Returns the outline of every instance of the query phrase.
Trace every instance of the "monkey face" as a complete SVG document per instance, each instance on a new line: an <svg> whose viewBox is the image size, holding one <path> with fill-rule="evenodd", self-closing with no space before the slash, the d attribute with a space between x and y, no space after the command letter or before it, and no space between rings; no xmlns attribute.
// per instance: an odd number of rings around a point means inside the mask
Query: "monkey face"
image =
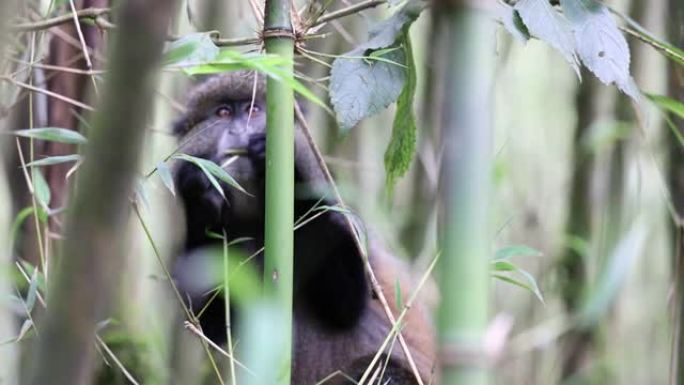
<svg viewBox="0 0 684 385"><path fill-rule="evenodd" d="M220 165L239 182L249 184L263 173L259 168L263 163L265 144L264 139L266 122L265 109L265 78L252 72L243 71L224 75L212 77L202 83L193 90L188 101L188 109L186 114L175 123L174 132L181 140L181 152L190 155L211 160Z"/></svg>

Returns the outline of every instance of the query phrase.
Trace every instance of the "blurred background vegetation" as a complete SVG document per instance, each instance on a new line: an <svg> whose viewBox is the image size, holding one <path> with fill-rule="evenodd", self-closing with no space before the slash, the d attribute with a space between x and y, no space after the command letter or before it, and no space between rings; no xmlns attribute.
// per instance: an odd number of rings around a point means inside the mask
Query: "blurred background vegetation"
<svg viewBox="0 0 684 385"><path fill-rule="evenodd" d="M491 314L514 322L496 366L496 384L678 384L679 346L681 259L682 166L682 147L671 131L684 127L674 116L666 126L664 112L643 99L636 108L614 86L604 86L584 70L581 82L561 55L537 39L521 44L502 29L497 34L495 88L494 195L491 222L495 236L491 251L512 250L512 261L532 275L543 295L543 302L528 290L495 279ZM391 134L393 107L365 121L343 136L330 115L313 105L308 107L309 123L346 200L420 275L437 253L437 185L442 142L433 122L442 107L427 97L436 54L430 12L425 12L411 29L418 79L416 109L418 124L418 150L408 175L400 180L391 198L385 189L384 151ZM32 270L60 239L61 225L59 213L68 191L64 181L74 163L40 167L42 175L32 174L33 193L28 190L14 136L0 135L2 160L8 183L0 185L0 288L0 384L16 384L35 330L25 315L40 316L43 285ZM100 326L101 383L124 383L121 365L144 384L197 384L210 370L196 336L183 330L178 308L152 247L136 217L131 218L127 233L133 244L126 253L126 265L113 316ZM105 21L94 17L81 23L80 32L70 24L33 32L9 31L1 76L11 75L16 82L0 79L0 123L3 131L40 127L77 128L87 133L86 110L32 89L30 85L88 104L98 94L109 31ZM183 0L173 22L172 35L217 30L224 39L254 36L258 28L248 0ZM176 147L169 127L180 110L191 79L179 71L160 71L154 101L154 118L147 125L140 173L145 175ZM144 204L141 211L162 258L169 260L178 249L181 232L178 204L156 175L136 189ZM631 71L641 91L683 99L681 71L650 46L630 37ZM683 47L681 8L677 0L617 0L606 2L653 33ZM316 56L323 63L365 41L369 27L389 14L383 5L331 23L325 30L331 34L311 41L306 49L325 54ZM25 0L16 13L0 15L5 26L39 19L41 15L70 15L70 1ZM31 146L22 139L24 160L76 153L74 144L35 141ZM302 56L296 69L312 79L327 77L329 68ZM109 7L108 0L83 0L72 3L80 9ZM47 219L30 213L43 202L55 212ZM326 101L326 89L301 80ZM91 48L87 61L82 53L81 37ZM343 0L332 3L333 10L352 3ZM240 46L234 49L246 52L260 47Z"/></svg>

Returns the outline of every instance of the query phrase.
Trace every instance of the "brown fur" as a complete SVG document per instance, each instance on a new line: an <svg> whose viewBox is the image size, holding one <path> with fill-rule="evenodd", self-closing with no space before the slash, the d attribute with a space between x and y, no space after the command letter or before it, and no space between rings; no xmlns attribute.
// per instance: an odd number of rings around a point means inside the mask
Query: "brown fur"
<svg viewBox="0 0 684 385"><path fill-rule="evenodd" d="M339 369L358 380L392 328L379 300L371 294L370 285L366 282L349 281L347 276L340 281L347 286L320 288L322 293L333 292L345 296L360 292L365 298L358 314L351 315L349 325L331 327L310 308L335 304L341 298L333 296L321 302L319 297L309 297L307 290L319 291L303 281L299 294L295 293L294 326L294 359L292 375L293 384L315 384ZM263 74L256 82L252 73L238 72L213 77L196 87L189 97L187 114L178 122L176 130L184 144L180 150L191 155L211 158L226 150L220 146L242 148L250 145L250 136L265 132L265 120L258 116L248 125L235 128L227 121L216 122L216 117L206 114L217 102L254 100L264 106L265 90ZM343 271L352 261L355 266L349 267L353 272L361 269L360 281L364 280L361 258L352 240L345 218L338 212L330 212L295 232L295 267L306 265L302 258L317 257L325 259L322 264L314 261L309 268L313 275L306 279L316 281L319 269L325 269L325 264L341 264ZM434 331L428 307L420 299L410 309L404 321L402 331L424 383L430 383L435 357ZM256 243L244 247L256 251L263 243L263 196L258 194L256 199L247 197L243 194L231 194L226 188L229 204L223 206L220 198L199 198L208 200L206 206L229 214L232 222L230 228L238 236L252 236ZM368 243L368 258L395 316L401 312L394 303L396 282L400 282L403 302L409 299L414 289L410 275L403 263L383 249L379 242L371 237ZM297 127L295 147L298 184L308 187L306 194L324 198L325 203L333 205L335 200L324 196L329 190L324 175L299 127ZM400 385L411 385L416 383L403 351L396 340L391 351L379 364L384 368L385 378L378 383ZM251 192L258 191L262 183L253 160L242 157L225 169ZM195 216L197 198L186 198L186 215ZM296 207L305 209L310 198L297 196ZM325 384L343 384L350 383L337 375ZM335 269L320 273L325 277L337 274ZM240 228L243 223L252 226L250 231ZM177 180L183 176L182 170L177 172ZM336 245L341 238L346 243ZM193 243L188 252L198 246ZM316 298L313 306L309 298ZM235 134L226 134L234 129Z"/></svg>

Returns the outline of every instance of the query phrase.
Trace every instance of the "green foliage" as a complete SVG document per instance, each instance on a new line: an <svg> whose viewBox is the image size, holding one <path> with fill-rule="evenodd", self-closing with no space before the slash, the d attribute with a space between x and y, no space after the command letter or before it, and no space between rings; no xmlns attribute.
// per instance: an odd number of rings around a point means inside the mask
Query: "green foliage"
<svg viewBox="0 0 684 385"><path fill-rule="evenodd" d="M391 138L385 153L384 159L386 174L386 187L391 196L398 177L402 177L408 171L415 152L416 144L416 122L413 110L415 92L416 90L416 71L410 38L407 30L402 34L401 43L405 54L407 66L406 69L406 80L404 86L397 102L397 110L393 125Z"/></svg>
<svg viewBox="0 0 684 385"><path fill-rule="evenodd" d="M648 31L631 18L625 15L615 11L612 11L617 15L622 19L623 19L628 26L625 31L637 37L643 41L661 51L664 55L680 65L684 65L684 51L681 49L658 37L657 37Z"/></svg>
<svg viewBox="0 0 684 385"><path fill-rule="evenodd" d="M197 166L205 175L209 180L212 185L220 194L225 199L225 194L218 181L220 180L235 188L239 191L248 195L250 195L236 180L217 164L209 160L195 157L185 154L177 154L172 158L183 160L191 163Z"/></svg>
<svg viewBox="0 0 684 385"><path fill-rule="evenodd" d="M292 63L292 59L287 59L279 55L267 54L245 54L229 49L219 49L211 39L210 34L204 33L187 35L171 44L167 49L164 63L169 68L180 69L189 76L202 75L209 75L238 70L255 70L280 81L284 82L298 93L310 101L327 110L327 106L312 92L293 77L288 75L281 66Z"/></svg>
<svg viewBox="0 0 684 385"><path fill-rule="evenodd" d="M156 169L157 172L164 185L174 196L176 195L173 178L169 167L166 162L162 161L157 164Z"/></svg>
<svg viewBox="0 0 684 385"><path fill-rule="evenodd" d="M506 260L510 258L515 256L532 257L538 257L543 255L540 251L525 245L514 245L510 246L504 247L496 251L495 256L495 260Z"/></svg>
<svg viewBox="0 0 684 385"><path fill-rule="evenodd" d="M546 42L561 53L579 76L579 60L575 51L575 43L570 23L559 12L558 14L548 0L522 0L515 4L515 9L519 14L527 29L531 35Z"/></svg>
<svg viewBox="0 0 684 385"><path fill-rule="evenodd" d="M630 60L629 46L606 6L593 0L560 0L566 18L571 22L576 44L576 51L584 65L591 71L605 84L614 84L623 92L636 101L639 97L639 91L629 72Z"/></svg>
<svg viewBox="0 0 684 385"><path fill-rule="evenodd" d="M646 94L647 98L661 109L676 115L679 119L684 119L684 104L677 100L662 95ZM684 136L680 130L680 129L669 117L665 116L665 119L672 133L675 137L682 148L684 148Z"/></svg>
<svg viewBox="0 0 684 385"><path fill-rule="evenodd" d="M580 313L580 321L587 324L595 323L605 314L610 310L618 295L621 288L637 259L642 253L648 235L648 231L645 225L639 222L635 222L629 230L624 234L610 254L607 262L603 268L597 281L597 285L592 291L588 297Z"/></svg>
<svg viewBox="0 0 684 385"><path fill-rule="evenodd" d="M530 33L522 20L519 12L514 7L502 2L496 2L496 10L495 17L514 38L524 43L530 39Z"/></svg>
<svg viewBox="0 0 684 385"><path fill-rule="evenodd" d="M214 44L209 33L193 33L186 35L170 44L166 49L163 61L164 65L172 65L181 66L194 65L209 62L213 60L218 56L220 49Z"/></svg>
<svg viewBox="0 0 684 385"><path fill-rule="evenodd" d="M396 101L402 92L407 76L406 69L407 57L404 49L391 49L401 47L407 28L416 20L423 8L422 3L410 2L391 17L371 28L369 40L333 61L330 83L330 98L339 125L342 130L349 130L364 118L374 115Z"/></svg>
<svg viewBox="0 0 684 385"><path fill-rule="evenodd" d="M77 162L82 160L82 156L77 154L68 155L54 156L44 158L30 162L26 164L27 167L31 167L48 166L60 164L72 162Z"/></svg>
<svg viewBox="0 0 684 385"><path fill-rule="evenodd" d="M525 289L532 293L538 298L540 302L545 303L543 296L533 275L508 260L514 256L542 256L541 252L527 246L521 245L514 245L497 250L495 257L491 262L491 276L502 281Z"/></svg>
<svg viewBox="0 0 684 385"><path fill-rule="evenodd" d="M39 128L19 130L11 132L15 135L23 137L55 142L77 144L83 144L87 142L86 138L77 131L61 128L47 127L49 128Z"/></svg>
<svg viewBox="0 0 684 385"><path fill-rule="evenodd" d="M152 368L150 347L143 339L137 338L129 331L118 327L100 333L101 335L98 346L103 363L97 372L94 384L103 385L127 385L132 383L127 376L128 375L140 383L157 383L157 375Z"/></svg>
<svg viewBox="0 0 684 385"><path fill-rule="evenodd" d="M561 0L562 14L556 11L548 0L521 0L514 6L527 29L510 22L506 22L507 18L500 18L505 27L515 36L524 35L526 31L549 44L562 54L579 76L580 61L605 84L614 84L623 92L635 100L639 99L640 92L629 72L630 60L629 48L624 37L606 6L594 0Z"/></svg>
<svg viewBox="0 0 684 385"><path fill-rule="evenodd" d="M43 175L39 169L33 168L32 171L32 181L34 190L34 194L37 200L43 209L48 210L51 199L51 194L49 186Z"/></svg>

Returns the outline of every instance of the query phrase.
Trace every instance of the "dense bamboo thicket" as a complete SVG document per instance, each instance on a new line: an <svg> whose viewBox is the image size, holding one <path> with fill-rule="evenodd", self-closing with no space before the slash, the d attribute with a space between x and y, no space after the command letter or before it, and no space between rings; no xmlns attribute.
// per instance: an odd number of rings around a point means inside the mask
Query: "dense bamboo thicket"
<svg viewBox="0 0 684 385"><path fill-rule="evenodd" d="M684 384L683 311L684 77L684 6L681 0L485 0L481 1L367 0L154 0L0 0L0 384L290 384L297 336L292 334L297 272L294 233L318 217L334 213L344 219L362 259L369 301L388 329L367 337L382 341L359 372L364 384L383 384L392 376L404 376L420 384ZM240 188L227 170L246 150L239 147L225 163L184 154L172 128L186 109L188 90L212 75L235 70L255 72L268 83L265 195L264 261L237 250L247 239L228 239L233 228L197 230L220 246L200 255L207 261L190 274L225 308L239 310L217 314L231 343L216 345L205 337L199 319L215 308L198 309L180 288L175 262L182 253L186 218L174 172L184 162L194 162L210 190ZM295 218L294 198L305 187L295 182L295 132L301 128L315 139L316 165L333 176L335 185L319 186L332 203L322 200L302 218ZM428 309L438 340L437 359L426 366L420 352L408 348L414 309ZM373 271L369 257L387 253L403 261L396 271ZM394 361L406 362L405 372L392 370ZM339 371L320 383L344 377ZM430 374L419 379L424 365Z"/></svg>

